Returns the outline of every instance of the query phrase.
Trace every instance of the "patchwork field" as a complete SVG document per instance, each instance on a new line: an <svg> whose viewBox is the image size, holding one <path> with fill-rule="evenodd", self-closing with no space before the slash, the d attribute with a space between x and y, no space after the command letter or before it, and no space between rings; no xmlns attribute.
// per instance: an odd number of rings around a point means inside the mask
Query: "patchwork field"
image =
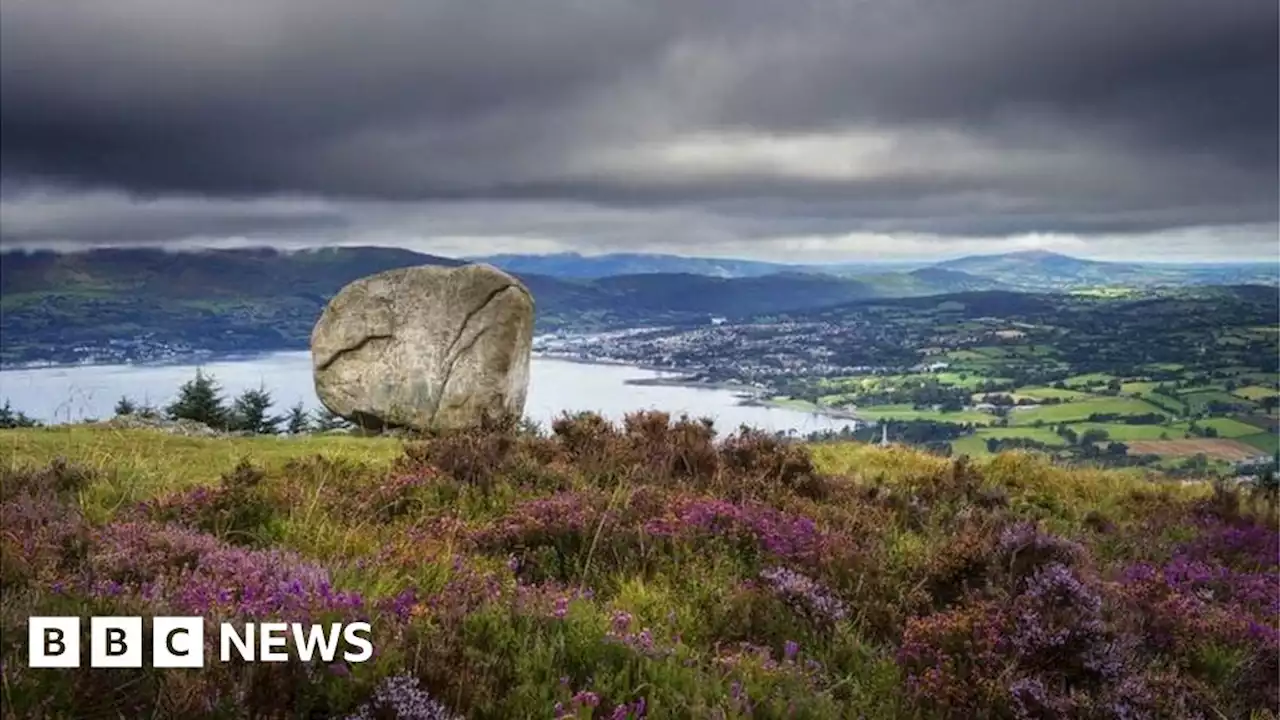
<svg viewBox="0 0 1280 720"><path fill-rule="evenodd" d="M963 437L953 441L952 445L954 454L966 454L977 457L990 455L986 445L988 439L1026 438L1054 446L1063 446L1066 441L1051 430L1046 428L984 428L969 436Z"/></svg>
<svg viewBox="0 0 1280 720"><path fill-rule="evenodd" d="M1235 405L1244 408L1254 408L1252 402L1221 390L1207 390L1180 395L1180 398L1188 404L1192 413L1207 412L1210 403L1217 403L1225 405Z"/></svg>
<svg viewBox="0 0 1280 720"><path fill-rule="evenodd" d="M1019 388L1016 393L1017 395L1035 399L1060 399L1066 401L1070 401L1079 400L1091 397L1088 393L1075 390L1064 389L1042 386L1030 386L1032 387Z"/></svg>
<svg viewBox="0 0 1280 720"><path fill-rule="evenodd" d="M1088 373L1067 378L1062 382L1069 387L1082 387L1105 384L1114 379L1114 376L1106 373Z"/></svg>
<svg viewBox="0 0 1280 720"><path fill-rule="evenodd" d="M1258 385L1252 385L1235 389L1232 394L1249 400L1256 401L1269 397L1275 396L1280 394L1275 388Z"/></svg>
<svg viewBox="0 0 1280 720"><path fill-rule="evenodd" d="M1090 415L1099 414L1136 415L1152 413L1164 414L1163 410L1140 399L1119 397L1099 397L1091 399L1054 405L1048 405L1014 411L1010 417L1010 423L1017 425L1029 425L1039 421L1046 423L1076 422L1088 419Z"/></svg>
<svg viewBox="0 0 1280 720"><path fill-rule="evenodd" d="M1129 442L1129 453L1134 454L1154 454L1164 456L1192 456L1203 453L1206 457L1231 461L1240 461L1258 457L1265 454L1256 447L1236 440L1196 438L1177 440L1141 440Z"/></svg>
<svg viewBox="0 0 1280 720"><path fill-rule="evenodd" d="M992 425L997 419L991 414L978 411L966 411L946 412L930 410L917 410L909 405L884 405L876 406L859 407L857 411L858 416L871 420L931 420L941 422L966 423L973 423L977 425Z"/></svg>
<svg viewBox="0 0 1280 720"><path fill-rule="evenodd" d="M1273 432L1265 432L1239 437L1238 441L1249 445L1269 454L1273 455L1280 451L1280 434Z"/></svg>

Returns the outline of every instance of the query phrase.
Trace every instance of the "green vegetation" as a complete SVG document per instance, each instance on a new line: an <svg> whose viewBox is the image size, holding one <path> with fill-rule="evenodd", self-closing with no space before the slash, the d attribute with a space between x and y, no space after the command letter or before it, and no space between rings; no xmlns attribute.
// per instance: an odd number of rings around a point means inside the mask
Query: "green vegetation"
<svg viewBox="0 0 1280 720"><path fill-rule="evenodd" d="M995 423L995 417L989 414L975 411L955 411L949 412L934 410L923 410L915 409L909 405L884 405L882 406L859 407L857 414L861 417L872 420L888 419L893 420L930 420L942 422L985 424Z"/></svg>
<svg viewBox="0 0 1280 720"><path fill-rule="evenodd" d="M983 456L992 454L987 448L987 440L993 438L998 439L1023 438L1036 441L1051 446L1066 446L1066 441L1051 430L1046 428L983 428L978 430L973 434L960 438L952 443L953 451L957 454L965 454L973 456Z"/></svg>
<svg viewBox="0 0 1280 720"><path fill-rule="evenodd" d="M900 429L903 439L942 453L984 455L994 448L1039 450L1063 461L1166 468L1158 454L1185 455L1191 444L1143 445L1144 454L1130 454L1125 442L1197 439L1201 450L1222 455L1203 470L1235 474L1240 445L1212 441L1238 438L1264 455L1275 442L1252 417L1277 419L1280 345L1275 332L1261 332L1259 322L1280 315L1274 292L1207 289L1193 292L1074 295L1067 298L990 293L972 294L947 306L914 300L880 301L786 317L796 325L775 341L783 345L839 327L844 345L826 341L822 348L861 364L911 368L913 372L879 372L819 378L789 378L778 383L793 398L849 410L866 420L890 419L920 426ZM1070 438L1106 432L1103 442L1078 443ZM1177 460L1173 466L1179 473L1200 471ZM914 359L890 351L915 350ZM858 336L864 326L875 330L866 337Z"/></svg>
<svg viewBox="0 0 1280 720"><path fill-rule="evenodd" d="M420 265L457 266L463 261L385 247L336 247L289 253L266 249L214 250L174 254L158 250L100 249L75 254L4 252L0 273L0 334L7 338L0 352L0 363L43 361L76 362L88 356L112 359L159 359L194 350L234 353L306 348L312 327L328 299L350 281L385 270ZM955 272L924 271L852 276L811 272L789 272L729 278L670 272L613 275L604 277L558 277L524 270L516 273L536 298L538 331L574 330L578 331L706 321L707 315L765 314L826 306L863 298L917 296L999 287L999 283Z"/></svg>
<svg viewBox="0 0 1280 720"><path fill-rule="evenodd" d="M1233 394L1239 397L1254 401L1258 401L1270 397L1274 397L1280 395L1280 391L1273 387L1265 387L1257 385L1253 385L1234 389Z"/></svg>
<svg viewBox="0 0 1280 720"><path fill-rule="evenodd" d="M1265 453L1274 455L1275 453L1280 452L1280 435L1275 432L1264 432L1240 436L1236 438L1242 442L1257 448Z"/></svg>
<svg viewBox="0 0 1280 720"><path fill-rule="evenodd" d="M1009 415L1010 424L1021 425L1032 425L1037 422L1046 423L1076 422L1083 421L1094 415L1146 415L1154 413L1161 414L1159 409L1147 402L1133 398L1112 397L1108 398L1093 398L1076 402L1069 402L1056 405L1046 405L1017 410Z"/></svg>
<svg viewBox="0 0 1280 720"><path fill-rule="evenodd" d="M1035 399L1057 399L1065 401L1081 400L1090 397L1088 393L1075 390L1055 388L1053 387L1034 387L1019 388L1016 392L1017 395Z"/></svg>
<svg viewBox="0 0 1280 720"><path fill-rule="evenodd" d="M326 718L850 718L1014 718L1033 697L1046 717L1275 717L1280 691L1273 598L1280 590L1273 482L1244 491L1145 480L1135 471L1066 470L1029 454L1010 453L972 462L842 442L807 448L746 430L718 440L707 424L638 412L618 429L591 415L561 419L547 435L518 430L512 421L405 442L386 438L283 436L184 438L152 432L65 427L0 431L0 560L0 690L6 717ZM365 665L323 661L205 666L203 670L27 670L25 641L28 616L201 614L211 621L371 621L376 658Z"/></svg>

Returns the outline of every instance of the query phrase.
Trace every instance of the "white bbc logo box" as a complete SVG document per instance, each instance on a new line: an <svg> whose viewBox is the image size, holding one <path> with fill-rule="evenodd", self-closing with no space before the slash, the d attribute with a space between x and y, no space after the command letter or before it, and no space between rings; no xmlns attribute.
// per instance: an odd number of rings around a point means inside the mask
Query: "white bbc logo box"
<svg viewBox="0 0 1280 720"><path fill-rule="evenodd" d="M110 616L90 618L90 668L141 668L143 664L143 648L146 638L141 617ZM168 616L152 618L152 666L158 668L202 668L204 663L204 620L200 617ZM80 668L80 639L81 617L30 617L28 630L29 668Z"/></svg>

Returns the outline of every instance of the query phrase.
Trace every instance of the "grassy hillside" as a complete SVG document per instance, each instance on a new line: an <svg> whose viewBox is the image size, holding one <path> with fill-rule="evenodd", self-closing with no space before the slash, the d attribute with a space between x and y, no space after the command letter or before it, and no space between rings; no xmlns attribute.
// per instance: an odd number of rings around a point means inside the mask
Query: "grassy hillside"
<svg viewBox="0 0 1280 720"><path fill-rule="evenodd" d="M113 717L347 717L426 718L876 718L1275 717L1280 693L1277 532L1236 495L1197 484L1154 483L1135 473L1063 470L1028 455L1004 454L969 465L907 450L848 444L794 446L746 432L716 441L705 425L638 413L620 431L589 415L561 422L546 436L498 428L411 442L343 437L184 438L147 432L68 427L0 432L0 600L0 650L4 717ZM377 655L368 663L219 665L200 670L25 670L26 617L61 614L201 614L210 618L371 619Z"/></svg>

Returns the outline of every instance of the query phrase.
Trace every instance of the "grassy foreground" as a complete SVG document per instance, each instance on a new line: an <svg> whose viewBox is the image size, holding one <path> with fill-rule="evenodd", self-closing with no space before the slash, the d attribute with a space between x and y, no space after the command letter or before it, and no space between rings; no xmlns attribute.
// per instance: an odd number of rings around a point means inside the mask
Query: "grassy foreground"
<svg viewBox="0 0 1280 720"><path fill-rule="evenodd" d="M717 440L708 425L641 412L618 429L591 415L562 420L545 436L518 432L509 425L411 442L372 438L182 438L144 431L60 428L0 432L0 650L4 718L359 718L1275 718L1280 710L1280 539L1271 510L1207 485L1157 484L1120 473L1056 468L1030 455L1004 454L968 464L901 449L851 445L796 446L744 431ZM176 615L318 621L370 619L376 653L368 664L212 664L201 670L32 670L25 666L28 615Z"/></svg>

